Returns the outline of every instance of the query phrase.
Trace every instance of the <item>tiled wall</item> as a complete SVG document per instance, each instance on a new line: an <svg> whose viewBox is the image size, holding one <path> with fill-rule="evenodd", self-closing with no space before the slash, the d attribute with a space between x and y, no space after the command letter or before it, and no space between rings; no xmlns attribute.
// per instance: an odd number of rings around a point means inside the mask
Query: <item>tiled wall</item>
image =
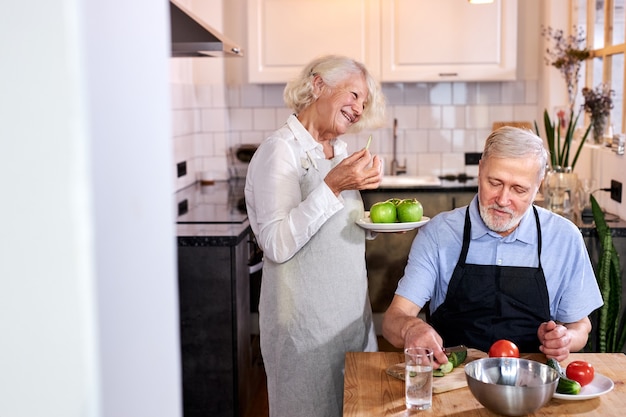
<svg viewBox="0 0 626 417"><path fill-rule="evenodd" d="M534 121L537 113L536 81L473 83L384 84L383 88L388 101L388 126L378 130L345 137L351 149L357 149L365 144L370 132L374 136L369 149L385 158L387 171L391 165L393 145L392 124L394 118L398 118L398 160L402 164L406 163L409 175L477 174L477 166L465 166L464 152L480 152L494 121ZM229 148L244 143L259 143L271 132L284 123L290 112L283 106L282 91L285 85L246 85L235 87L207 84L196 85L172 83L173 119L173 144L176 163L187 162L187 175L175 179L177 191L196 181L200 172L210 171L217 181L229 179ZM587 147L576 170L581 178L596 178L601 187L609 187L611 178L626 184L626 157L592 146ZM604 209L626 219L626 200L620 204L611 200L606 192L596 196Z"/></svg>
<svg viewBox="0 0 626 417"><path fill-rule="evenodd" d="M397 160L402 164L406 163L408 175L439 175L465 173L471 175L476 174L476 166L465 166L464 153L480 151L494 121L533 121L537 112L537 81L518 81L513 82L465 83L408 83L384 84L383 88L388 104L388 126L375 131L343 136L353 151L364 145L368 136L373 135L371 151L384 157L387 171L393 158L393 118L398 120ZM215 84L192 85L172 83L173 112L173 140L176 162L187 161L187 175L175 179L178 190L196 181L198 172L211 171L214 178L224 180L229 177L229 148L244 143L259 143L271 132L284 123L290 112L285 108L282 98L283 85L244 85L231 87Z"/></svg>

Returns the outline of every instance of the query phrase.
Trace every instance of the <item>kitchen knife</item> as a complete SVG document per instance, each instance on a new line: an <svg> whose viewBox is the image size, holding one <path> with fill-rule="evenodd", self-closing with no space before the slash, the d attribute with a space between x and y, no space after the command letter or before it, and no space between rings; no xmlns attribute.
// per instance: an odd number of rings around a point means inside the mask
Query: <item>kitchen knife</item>
<svg viewBox="0 0 626 417"><path fill-rule="evenodd" d="M460 352L465 352L467 351L467 347L464 345L458 345L456 346L443 348L444 351L447 356L450 356L450 354Z"/></svg>

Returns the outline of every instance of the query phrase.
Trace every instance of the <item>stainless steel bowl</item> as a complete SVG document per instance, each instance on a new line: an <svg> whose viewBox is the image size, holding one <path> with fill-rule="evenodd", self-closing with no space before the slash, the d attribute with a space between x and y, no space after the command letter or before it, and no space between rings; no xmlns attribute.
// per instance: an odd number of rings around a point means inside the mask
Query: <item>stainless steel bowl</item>
<svg viewBox="0 0 626 417"><path fill-rule="evenodd" d="M478 401L486 408L493 412L508 416L520 416L532 413L542 407L553 397L558 381L558 372L546 365L535 361L516 358L483 358L471 362L465 365L466 378L471 392Z"/></svg>

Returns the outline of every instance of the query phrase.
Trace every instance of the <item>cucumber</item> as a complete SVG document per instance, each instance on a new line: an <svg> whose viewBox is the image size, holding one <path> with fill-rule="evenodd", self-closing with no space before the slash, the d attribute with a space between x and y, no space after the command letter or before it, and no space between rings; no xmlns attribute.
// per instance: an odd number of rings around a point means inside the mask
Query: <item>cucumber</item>
<svg viewBox="0 0 626 417"><path fill-rule="evenodd" d="M547 365L551 367L557 371L559 375L559 381L556 390L556 392L560 394L577 395L581 389L581 385L576 381L569 379L566 375L563 369L555 359L551 358L547 360Z"/></svg>
<svg viewBox="0 0 626 417"><path fill-rule="evenodd" d="M448 361L447 363L443 364L437 369L433 370L433 376L438 377L442 377L446 374L450 373L453 369L454 367L452 363L453 362Z"/></svg>
<svg viewBox="0 0 626 417"><path fill-rule="evenodd" d="M463 351L461 352L455 352L451 353L448 359L453 365L454 369L460 365L466 360L467 356L467 351Z"/></svg>
<svg viewBox="0 0 626 417"><path fill-rule="evenodd" d="M433 370L433 376L438 377L442 377L446 374L452 372L452 370L462 364L465 360L467 356L467 351L462 352L457 352L451 353L448 357L448 363L441 365L439 369Z"/></svg>

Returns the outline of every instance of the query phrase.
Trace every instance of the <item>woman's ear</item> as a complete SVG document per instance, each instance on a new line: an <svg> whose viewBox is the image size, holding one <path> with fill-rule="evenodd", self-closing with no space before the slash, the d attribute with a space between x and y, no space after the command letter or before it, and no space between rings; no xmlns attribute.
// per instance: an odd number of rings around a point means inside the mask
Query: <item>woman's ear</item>
<svg viewBox="0 0 626 417"><path fill-rule="evenodd" d="M323 80L320 75L315 75L313 79L313 93L316 98L318 98L321 94L325 85L324 81Z"/></svg>

